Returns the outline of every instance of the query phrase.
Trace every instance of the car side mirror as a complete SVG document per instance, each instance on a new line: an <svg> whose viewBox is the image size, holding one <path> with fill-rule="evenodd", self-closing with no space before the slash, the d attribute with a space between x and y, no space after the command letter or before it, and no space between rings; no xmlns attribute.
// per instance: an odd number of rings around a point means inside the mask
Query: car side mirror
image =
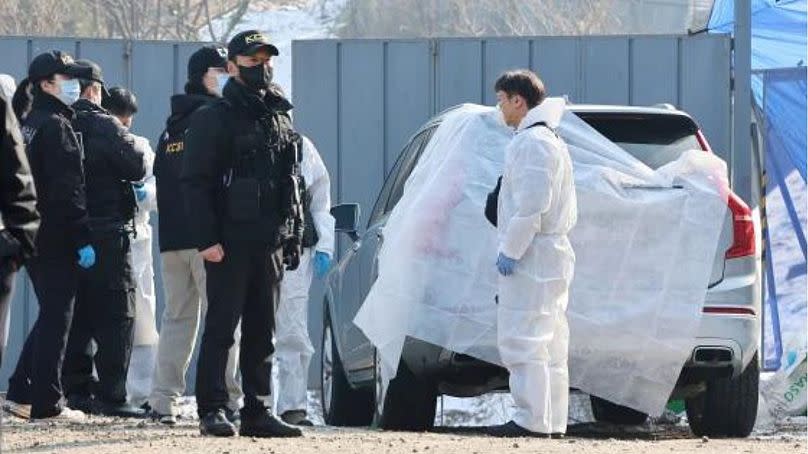
<svg viewBox="0 0 808 454"><path fill-rule="evenodd" d="M335 219L335 231L339 233L345 233L355 242L359 241L358 228L361 216L361 208L359 204L351 203L337 205L331 208L330 213Z"/></svg>

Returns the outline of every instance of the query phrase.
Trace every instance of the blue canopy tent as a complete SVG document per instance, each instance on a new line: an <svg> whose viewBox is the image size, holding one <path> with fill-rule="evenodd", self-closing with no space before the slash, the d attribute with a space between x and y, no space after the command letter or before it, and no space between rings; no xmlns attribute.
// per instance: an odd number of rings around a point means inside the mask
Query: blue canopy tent
<svg viewBox="0 0 808 454"><path fill-rule="evenodd" d="M766 199L777 199L777 212L769 210L766 202L761 203L764 220L766 303L770 322L769 329L764 335L764 369L775 370L780 368L783 355L783 345L780 301L788 300L785 316L805 318L805 288L792 288L790 294L778 291L778 286L789 286L789 281L802 278L804 282L806 271L806 242L804 228L806 179L806 0L751 0L752 22L752 88L755 112L762 125L764 152L764 193ZM734 25L734 0L715 0L707 30L713 33L732 33ZM795 204L794 200L801 200L802 204ZM785 222L773 222L780 218ZM805 336L804 332L795 334Z"/></svg>

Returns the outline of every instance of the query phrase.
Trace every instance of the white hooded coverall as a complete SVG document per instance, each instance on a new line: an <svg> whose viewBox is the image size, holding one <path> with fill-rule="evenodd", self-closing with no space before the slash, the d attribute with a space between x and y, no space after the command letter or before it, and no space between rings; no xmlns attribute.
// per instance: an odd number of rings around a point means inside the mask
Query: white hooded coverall
<svg viewBox="0 0 808 454"><path fill-rule="evenodd" d="M146 165L146 174L143 181L146 192L146 198L137 202L137 211L135 217L135 235L130 235L131 245L131 265L136 283L135 320L133 346L127 378L127 393L130 403L139 406L145 403L151 391L152 376L155 362L156 348L159 338L156 326L156 303L152 248L152 228L150 224L150 211L156 210L156 183L153 174L153 166L155 155L146 138L135 135L137 149L144 152L144 161Z"/></svg>
<svg viewBox="0 0 808 454"><path fill-rule="evenodd" d="M516 406L513 419L521 427L539 433L566 433L569 391L568 360L569 331L566 314L569 290L573 275L575 256L567 235L576 223L577 210L571 159L565 143L545 126L530 126L542 121L554 128L559 124L561 113L544 103L528 111L506 151L505 164L498 204L498 235L499 253L518 261L514 273L509 276L499 276L498 329L498 347L503 364L510 371L510 390Z"/></svg>
<svg viewBox="0 0 808 454"><path fill-rule="evenodd" d="M278 384L276 414L281 415L288 411L307 409L307 389L309 364L314 350L310 340L307 325L309 293L314 271L314 256L316 252L323 252L333 258L335 219L331 216L330 181L328 172L322 159L314 145L309 139L303 137L301 172L305 180L307 192L311 199L309 208L318 237L318 242L314 247L304 249L299 266L295 271L286 272L281 283L280 303L276 315L275 348L278 373Z"/></svg>

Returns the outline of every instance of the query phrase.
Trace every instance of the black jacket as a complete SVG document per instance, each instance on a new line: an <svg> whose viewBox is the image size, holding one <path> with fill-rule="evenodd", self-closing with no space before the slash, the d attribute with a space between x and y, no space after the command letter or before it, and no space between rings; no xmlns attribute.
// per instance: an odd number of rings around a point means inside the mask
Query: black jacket
<svg viewBox="0 0 808 454"><path fill-rule="evenodd" d="M27 147L27 153L33 176L37 195L37 208L41 215L41 223L36 242L37 255L45 257L75 256L78 249L89 244L91 237L86 202L83 162L83 153L71 123L75 115L74 111L52 95L42 93L34 97L31 111L22 122L22 131Z"/></svg>
<svg viewBox="0 0 808 454"><path fill-rule="evenodd" d="M21 259L33 254L36 234L40 224L40 216L36 209L36 196L33 179L26 154L24 144L15 115L8 100L0 92L0 115L3 119L0 123L0 212L5 229L12 235L8 239L11 247L17 250L14 255Z"/></svg>
<svg viewBox="0 0 808 454"><path fill-rule="evenodd" d="M84 98L71 105L76 112L74 128L83 143L88 213L93 233L118 232L133 220L136 208L136 203L131 183L142 180L146 172L143 153L135 148L134 138L122 124L101 107Z"/></svg>
<svg viewBox="0 0 808 454"><path fill-rule="evenodd" d="M158 214L159 212L159 236L160 250L164 252L191 249L195 249L197 245L192 239L189 223L192 219L187 213L182 195L180 178L185 147L185 136L192 114L201 107L217 99L213 96L180 94L171 97L171 114L167 120L165 130L160 137L156 152L153 172L156 179Z"/></svg>
<svg viewBox="0 0 808 454"><path fill-rule="evenodd" d="M300 136L293 130L288 112L293 107L279 92L271 90L262 98L254 91L231 79L224 88L224 97L198 110L193 116L186 136L182 175L183 193L188 211L192 216L192 236L198 249L203 250L218 243L227 245L238 242L258 245L285 246L295 242L299 248L303 230L303 217L299 183L300 172L297 152L302 142Z"/></svg>

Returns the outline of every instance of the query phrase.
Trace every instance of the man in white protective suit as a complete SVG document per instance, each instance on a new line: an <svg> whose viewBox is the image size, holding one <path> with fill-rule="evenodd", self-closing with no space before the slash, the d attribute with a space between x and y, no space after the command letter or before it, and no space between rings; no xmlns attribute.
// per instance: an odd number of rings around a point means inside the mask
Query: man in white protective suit
<svg viewBox="0 0 808 454"><path fill-rule="evenodd" d="M333 258L335 219L331 216L330 179L324 163L312 142L304 136L302 150L301 172L305 182L306 192L304 196L305 222L303 249L299 267L294 271L286 272L281 283L280 303L276 313L275 351L278 370L277 411L285 423L302 426L312 426L311 421L307 417L307 380L310 361L314 351L309 337L307 325L309 293L313 275L323 279L330 267Z"/></svg>
<svg viewBox="0 0 808 454"><path fill-rule="evenodd" d="M132 354L126 380L127 396L130 404L140 407L146 404L151 390L151 380L154 368L157 344L159 339L156 327L156 301L152 249L152 228L150 224L150 212L156 209L156 183L152 172L155 154L146 138L135 135L137 149L143 151L146 168L146 174L143 180L132 185L138 207L134 221L135 232L130 234L131 250L131 266L136 284L135 313L135 323ZM138 109L136 96L124 88L114 87L109 90L109 96L103 100L103 106L127 128L131 129L133 119Z"/></svg>
<svg viewBox="0 0 808 454"><path fill-rule="evenodd" d="M543 84L536 74L525 70L504 73L495 84L500 109L506 123L517 130L506 150L505 163L498 202L498 248L497 268L500 274L498 305L498 347L503 364L510 372L510 390L516 406L512 420L506 424L489 428L489 434L497 437L562 436L566 432L569 394L568 359L569 332L566 311L575 258L567 235L576 223L577 211L572 164L566 145L552 130L558 125L563 109L554 109L542 104L546 96Z"/></svg>

